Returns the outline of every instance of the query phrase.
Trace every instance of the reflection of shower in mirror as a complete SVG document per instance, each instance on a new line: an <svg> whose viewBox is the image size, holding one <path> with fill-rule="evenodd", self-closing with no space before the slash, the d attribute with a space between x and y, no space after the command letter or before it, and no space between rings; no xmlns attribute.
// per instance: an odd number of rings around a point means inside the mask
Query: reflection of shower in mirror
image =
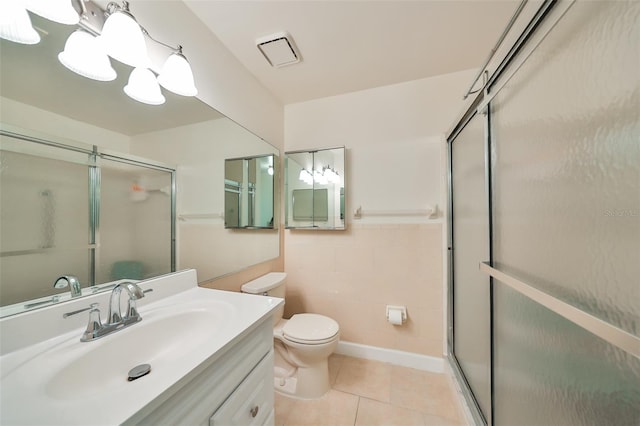
<svg viewBox="0 0 640 426"><path fill-rule="evenodd" d="M150 193L158 192L170 196L171 194L171 190L170 186L164 186L160 188L156 189L146 189L146 185L144 183L144 179L139 179L132 184L130 190L130 200L134 202L144 201L148 198Z"/></svg>

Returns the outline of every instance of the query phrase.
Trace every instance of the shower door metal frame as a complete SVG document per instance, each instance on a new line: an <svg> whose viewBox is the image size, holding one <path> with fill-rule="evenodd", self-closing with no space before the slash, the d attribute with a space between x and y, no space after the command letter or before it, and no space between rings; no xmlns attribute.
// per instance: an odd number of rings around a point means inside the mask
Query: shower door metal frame
<svg viewBox="0 0 640 426"><path fill-rule="evenodd" d="M489 390L491 398L489 412L483 414L479 404L463 371L462 367L455 354L454 333L455 322L454 309L454 255L455 249L453 245L455 229L453 219L453 209L454 205L453 192L453 144L459 135L474 118L482 115L486 117L484 121L484 137L485 191L487 196L488 230L488 252L492 260L492 221L490 159L490 130L488 110L478 111L485 93L480 93L474 101L447 139L447 164L448 194L448 230L447 241L448 261L447 314L448 318L447 337L447 357L455 377L461 386L461 390L476 424L493 424L493 379L492 375L493 369L493 295L493 279L489 278L489 327L488 334L490 339L489 370Z"/></svg>

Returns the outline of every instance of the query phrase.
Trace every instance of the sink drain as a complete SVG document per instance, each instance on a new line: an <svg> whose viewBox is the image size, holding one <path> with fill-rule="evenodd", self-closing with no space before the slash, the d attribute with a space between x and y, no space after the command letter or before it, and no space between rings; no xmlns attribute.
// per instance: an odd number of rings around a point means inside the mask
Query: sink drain
<svg viewBox="0 0 640 426"><path fill-rule="evenodd" d="M131 369L128 373L128 381L132 381L140 378L146 375L151 371L151 367L150 364L141 364Z"/></svg>

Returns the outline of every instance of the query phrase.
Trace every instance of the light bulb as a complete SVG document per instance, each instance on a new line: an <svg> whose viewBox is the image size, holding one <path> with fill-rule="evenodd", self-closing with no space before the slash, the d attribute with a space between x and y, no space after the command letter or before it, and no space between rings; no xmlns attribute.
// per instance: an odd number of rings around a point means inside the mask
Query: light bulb
<svg viewBox="0 0 640 426"><path fill-rule="evenodd" d="M58 58L61 63L70 70L78 74L88 78L100 81L111 81L115 79L117 75L115 70L111 66L109 59L101 43L92 35L83 30L77 30L68 37L63 52L59 53Z"/></svg>
<svg viewBox="0 0 640 426"><path fill-rule="evenodd" d="M55 22L68 25L75 25L79 23L80 18L78 12L73 7L70 0L26 0L26 8L30 11L42 17Z"/></svg>
<svg viewBox="0 0 640 426"><path fill-rule="evenodd" d="M151 68L151 62L148 56L145 39L141 29L134 17L126 10L117 10L108 17L104 24L100 39L104 44L107 54L118 61L133 67L147 68Z"/></svg>
<svg viewBox="0 0 640 426"><path fill-rule="evenodd" d="M40 40L40 36L33 27L30 18L23 1L14 1L2 0L0 3L0 38L14 42L24 44L37 44Z"/></svg>
<svg viewBox="0 0 640 426"><path fill-rule="evenodd" d="M158 81L161 86L170 91L179 95L186 96L196 96L198 92L194 84L194 77L190 66L186 58L180 50L170 55L166 61L158 77Z"/></svg>
<svg viewBox="0 0 640 426"><path fill-rule="evenodd" d="M146 68L135 68L130 75L128 83L124 88L125 93L134 100L151 105L160 105L164 103L166 99L162 94L155 76L152 71Z"/></svg>

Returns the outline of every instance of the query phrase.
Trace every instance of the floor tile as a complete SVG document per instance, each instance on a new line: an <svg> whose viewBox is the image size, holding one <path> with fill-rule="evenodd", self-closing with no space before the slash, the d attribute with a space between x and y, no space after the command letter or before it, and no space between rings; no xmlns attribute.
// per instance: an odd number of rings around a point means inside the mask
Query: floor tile
<svg viewBox="0 0 640 426"><path fill-rule="evenodd" d="M330 383L332 386L335 382L336 378L341 366L345 356L337 354L333 354L328 358L329 376Z"/></svg>
<svg viewBox="0 0 640 426"><path fill-rule="evenodd" d="M285 418L283 425L288 426L308 425L321 426L353 426L355 422L359 398L358 396L333 390L329 390L324 396L319 399L313 400L297 400L289 399L294 402L287 413L281 413Z"/></svg>
<svg viewBox="0 0 640 426"><path fill-rule="evenodd" d="M423 414L417 411L404 408L386 403L381 402L362 397L359 404L355 426L425 426L425 419Z"/></svg>
<svg viewBox="0 0 640 426"><path fill-rule="evenodd" d="M458 405L455 400L455 396L448 377L444 374L433 373L404 367L392 366L391 403L403 407L419 411L426 414L449 419L455 422L459 421Z"/></svg>
<svg viewBox="0 0 640 426"><path fill-rule="evenodd" d="M450 379L447 375L428 372L394 365L387 363L333 354L329 359L329 370L332 389L319 400L300 400L284 396L276 393L275 406L275 426L295 426L299 425L330 426L374 426L378 425L401 426L419 425L424 426L462 426L466 424L460 415L459 404Z"/></svg>
<svg viewBox="0 0 640 426"><path fill-rule="evenodd" d="M391 364L375 361L349 357L345 357L342 361L341 366L336 378L333 388L340 391L350 393L383 402L390 402L391 388Z"/></svg>
<svg viewBox="0 0 640 426"><path fill-rule="evenodd" d="M284 396L277 392L273 392L275 393L275 400L274 404L275 414L275 426L283 426L296 401L294 399Z"/></svg>
<svg viewBox="0 0 640 426"><path fill-rule="evenodd" d="M425 414L424 417L424 422L425 426L465 426L465 423L458 421L453 420L449 418L445 418L437 416Z"/></svg>

